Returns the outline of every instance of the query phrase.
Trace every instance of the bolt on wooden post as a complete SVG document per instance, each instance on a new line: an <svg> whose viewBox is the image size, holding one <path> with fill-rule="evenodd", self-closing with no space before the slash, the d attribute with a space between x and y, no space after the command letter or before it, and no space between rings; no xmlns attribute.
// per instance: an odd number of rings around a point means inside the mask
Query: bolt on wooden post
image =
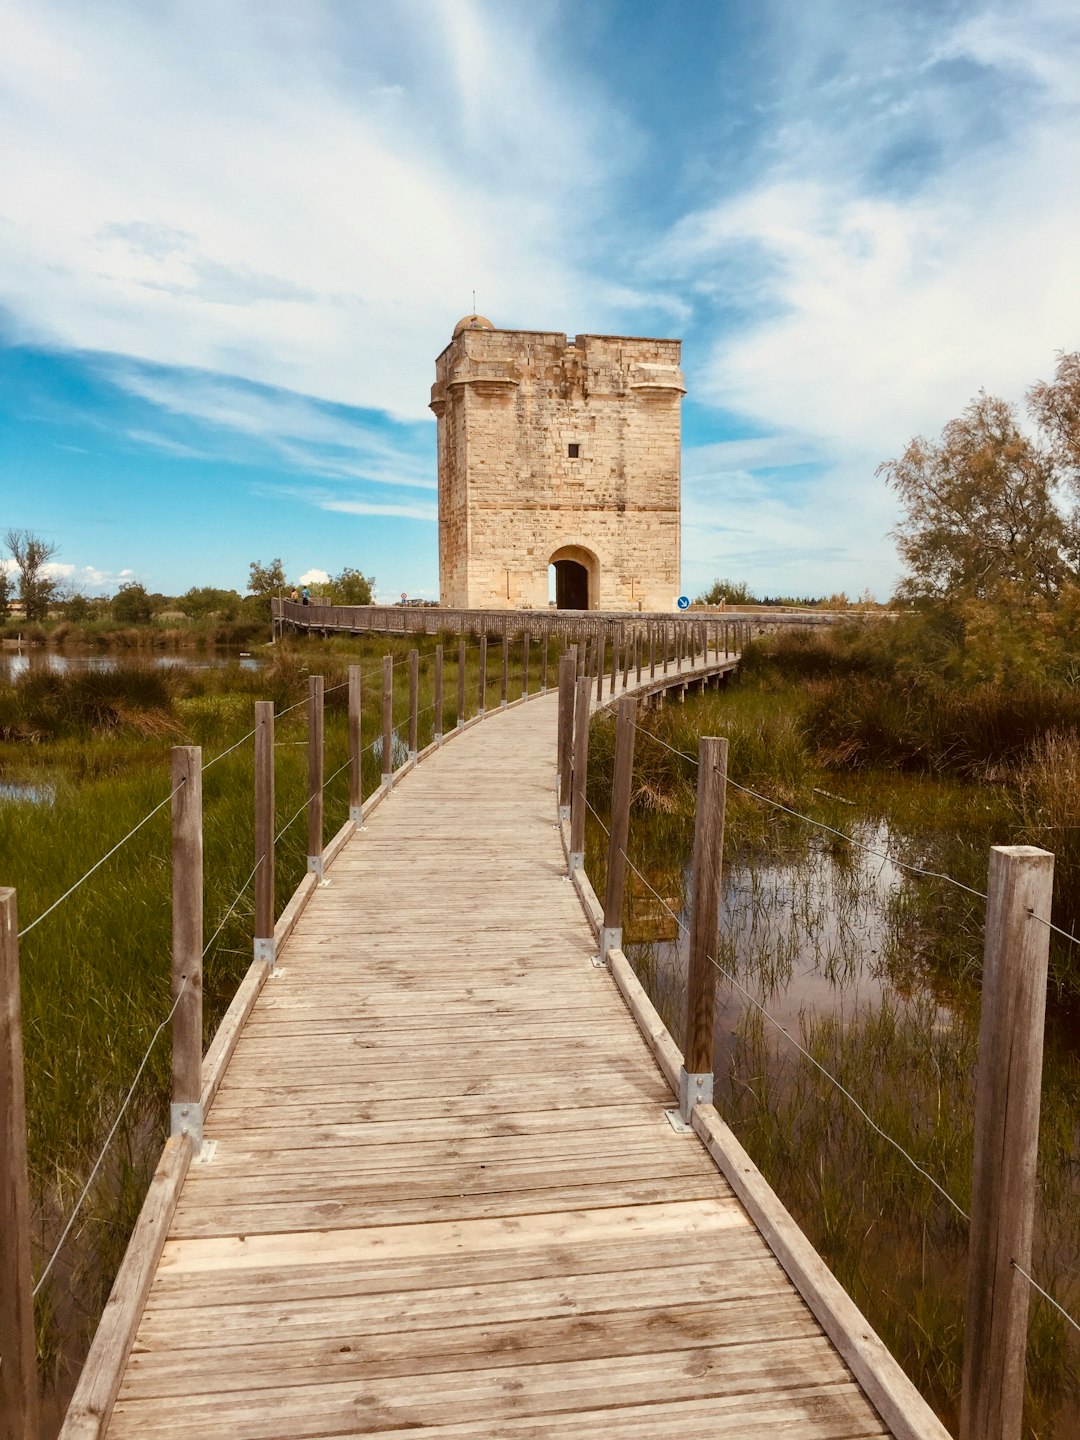
<svg viewBox="0 0 1080 1440"><path fill-rule="evenodd" d="M393 656L388 654L383 657L382 688L382 765L381 784L384 789L391 789L393 781Z"/></svg>
<svg viewBox="0 0 1080 1440"><path fill-rule="evenodd" d="M1018 1440L1021 1435L1030 1290L1018 1267L1030 1272L1034 1215L1049 935L1052 892L1054 855L1029 846L993 846L990 855L976 1089L974 1153L959 1440Z"/></svg>
<svg viewBox="0 0 1080 1440"><path fill-rule="evenodd" d="M692 888L692 902L687 981L687 1003L683 1067L680 1074L679 1107L682 1118L688 1124L695 1104L712 1102L715 1007L715 951L717 946L726 796L727 739L702 736L699 745Z"/></svg>
<svg viewBox="0 0 1080 1440"><path fill-rule="evenodd" d="M577 658L574 652L577 647L571 647L571 651L560 657L559 668L558 715L558 797L560 822L569 819L572 777L572 742Z"/></svg>
<svg viewBox="0 0 1080 1440"><path fill-rule="evenodd" d="M462 729L465 722L465 690L466 668L466 655L467 641L462 637L459 641L458 654L457 690L457 729Z"/></svg>
<svg viewBox="0 0 1080 1440"><path fill-rule="evenodd" d="M201 1149L203 1120L201 1101L202 1032L203 866L201 747L183 746L172 748L172 995L175 1006L172 1019L172 1064L171 1135L189 1135L195 1154Z"/></svg>
<svg viewBox="0 0 1080 1440"><path fill-rule="evenodd" d="M16 890L0 888L0 1434L7 1440L39 1440L39 1404L30 1239L30 1215Z"/></svg>
<svg viewBox="0 0 1080 1440"><path fill-rule="evenodd" d="M255 773L255 862L254 959L264 961L273 969L276 960L274 936L274 876L275 772L275 719L273 702L259 701L255 703L254 767Z"/></svg>
<svg viewBox="0 0 1080 1440"><path fill-rule="evenodd" d="M622 948L622 923L627 865L627 854L637 703L633 695L623 695L618 702L616 729L616 742L613 777L603 927L600 938L600 958L605 964L610 950Z"/></svg>
<svg viewBox="0 0 1080 1440"><path fill-rule="evenodd" d="M408 753L410 759L415 759L418 752L418 652L415 648L410 650L408 660L409 708L408 735Z"/></svg>
<svg viewBox="0 0 1080 1440"><path fill-rule="evenodd" d="M444 657L443 646L440 642L435 648L434 657L434 706L433 737L436 744L440 746L443 742L443 717Z"/></svg>
<svg viewBox="0 0 1080 1440"><path fill-rule="evenodd" d="M324 753L324 676L310 676L309 680L308 711L308 805L307 809L308 835L307 869L322 881L324 877L323 862L323 840L324 820L323 797Z"/></svg>
<svg viewBox="0 0 1080 1440"><path fill-rule="evenodd" d="M584 851L586 792L588 760L590 707L592 688L591 677L585 676L577 685L574 721L574 737L572 763L571 834L568 868L571 873L584 867Z"/></svg>

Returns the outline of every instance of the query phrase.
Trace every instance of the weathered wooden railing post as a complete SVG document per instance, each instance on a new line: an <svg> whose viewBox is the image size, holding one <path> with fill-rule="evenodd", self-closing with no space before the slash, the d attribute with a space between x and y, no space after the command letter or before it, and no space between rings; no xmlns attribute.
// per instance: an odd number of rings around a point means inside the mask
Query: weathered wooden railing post
<svg viewBox="0 0 1080 1440"><path fill-rule="evenodd" d="M644 640L643 634L639 628L636 634L635 656L636 668L636 683L640 686L642 678L642 655Z"/></svg>
<svg viewBox="0 0 1080 1440"><path fill-rule="evenodd" d="M30 1215L16 890L0 888L0 1435L5 1440L39 1440L39 1405L30 1240Z"/></svg>
<svg viewBox="0 0 1080 1440"><path fill-rule="evenodd" d="M636 642L636 635L632 631L624 634L622 674L621 688L624 692L628 689L630 669L632 665L633 653Z"/></svg>
<svg viewBox="0 0 1080 1440"><path fill-rule="evenodd" d="M1050 920L1054 855L1029 846L993 846L990 855L976 1089L974 1153L959 1440L1018 1440L1021 1434L1030 1287L1018 1267L1030 1272L1034 1212L1048 956Z"/></svg>
<svg viewBox="0 0 1080 1440"><path fill-rule="evenodd" d="M637 703L632 694L620 697L617 711L615 751L603 924L600 937L600 959L606 963L609 950L622 947L622 921L627 863L627 854Z"/></svg>
<svg viewBox="0 0 1080 1440"><path fill-rule="evenodd" d="M648 638L649 650L649 670L650 678L655 677L656 663L656 635L655 624L650 621Z"/></svg>
<svg viewBox="0 0 1080 1440"><path fill-rule="evenodd" d="M487 667L487 652L488 638L485 630L480 639L479 679L478 688L478 712L481 716L485 713L486 705Z"/></svg>
<svg viewBox="0 0 1080 1440"><path fill-rule="evenodd" d="M393 656L389 654L383 657L382 692L382 763L381 784L384 789L391 789L393 781Z"/></svg>
<svg viewBox="0 0 1080 1440"><path fill-rule="evenodd" d="M273 701L257 701L255 705L254 767L255 775L254 819L255 845L254 959L265 961L273 970L276 960L274 934L274 879L275 767L275 722Z"/></svg>
<svg viewBox="0 0 1080 1440"><path fill-rule="evenodd" d="M604 681L606 677L605 666L605 656L606 636L603 630L600 631L597 644L597 679L596 698L599 703L603 698Z"/></svg>
<svg viewBox="0 0 1080 1440"><path fill-rule="evenodd" d="M584 849L590 706L592 683L590 677L584 677L577 685L574 721L574 737L572 767L571 833L568 869L571 873L584 867ZM601 683L604 677L601 669Z"/></svg>
<svg viewBox="0 0 1080 1440"><path fill-rule="evenodd" d="M501 679L500 708L505 709L508 702L509 639L505 622L501 639Z"/></svg>
<svg viewBox="0 0 1080 1440"><path fill-rule="evenodd" d="M522 644L522 696L527 699L529 692L530 628L526 625L523 629Z"/></svg>
<svg viewBox="0 0 1080 1440"><path fill-rule="evenodd" d="M171 1135L189 1135L195 1155L202 1143L202 960L203 938L203 846L201 746L181 746L172 748L172 995L175 1005L172 1020L172 1058Z"/></svg>
<svg viewBox="0 0 1080 1440"><path fill-rule="evenodd" d="M687 981L687 1002L683 1068L680 1075L679 1109L683 1120L688 1124L695 1104L712 1102L715 1005L715 951L717 946L726 796L727 739L704 737L699 740L699 763L696 802L692 889L692 902Z"/></svg>
<svg viewBox="0 0 1080 1440"><path fill-rule="evenodd" d="M307 870L316 875L321 884L324 878L323 847L324 817L323 791L324 775L324 676L310 676L308 702L308 742L307 747L308 769L308 837Z"/></svg>
<svg viewBox="0 0 1080 1440"><path fill-rule="evenodd" d="M465 694L466 672L466 658L467 642L465 638L460 638L458 649L457 700L457 729L462 729L465 722Z"/></svg>
<svg viewBox="0 0 1080 1440"><path fill-rule="evenodd" d="M620 633L618 627L612 626L612 648L609 696L614 696L616 688L620 662Z"/></svg>
<svg viewBox="0 0 1080 1440"><path fill-rule="evenodd" d="M576 674L576 647L571 647L570 651L560 657L558 679L558 746L557 751L559 819L563 821L570 818L572 773L572 751L575 687L577 683Z"/></svg>
<svg viewBox="0 0 1080 1440"><path fill-rule="evenodd" d="M409 706L408 735L408 755L410 760L415 760L418 753L418 697L419 693L418 676L418 651L414 648L409 651L408 662Z"/></svg>
<svg viewBox="0 0 1080 1440"><path fill-rule="evenodd" d="M546 693L548 686L548 671L550 640L550 630L545 630L543 638L543 643L541 663L541 694Z"/></svg>
<svg viewBox="0 0 1080 1440"><path fill-rule="evenodd" d="M348 666L348 730L349 752L349 818L359 828L362 824L362 743L361 724L362 676L360 666Z"/></svg>
<svg viewBox="0 0 1080 1440"><path fill-rule="evenodd" d="M668 621L664 620L662 627L662 653L663 659L662 672L665 676L668 672L669 662L670 638L670 627Z"/></svg>
<svg viewBox="0 0 1080 1440"><path fill-rule="evenodd" d="M440 642L435 648L434 657L434 708L433 737L436 745L442 745L444 736L443 727L443 721L444 657L443 646Z"/></svg>

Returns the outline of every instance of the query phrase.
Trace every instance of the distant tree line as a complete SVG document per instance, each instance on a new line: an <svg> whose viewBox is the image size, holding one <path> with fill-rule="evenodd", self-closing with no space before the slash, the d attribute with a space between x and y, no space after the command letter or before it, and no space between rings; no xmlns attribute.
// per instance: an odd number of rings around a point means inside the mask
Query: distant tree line
<svg viewBox="0 0 1080 1440"><path fill-rule="evenodd" d="M88 597L59 574L53 563L59 548L28 529L8 529L3 544L11 561L0 565L0 617L7 614L13 602L20 607L26 622L39 623L56 614L73 623L105 618L126 626L148 624L162 616L179 615L193 621L269 620L271 597L290 594L293 587L279 557L266 564L256 561L250 562L248 592L210 586L193 586L179 596L150 591L138 581L124 582L114 595ZM319 584L319 593L337 604L371 604L375 579L348 565L326 583Z"/></svg>

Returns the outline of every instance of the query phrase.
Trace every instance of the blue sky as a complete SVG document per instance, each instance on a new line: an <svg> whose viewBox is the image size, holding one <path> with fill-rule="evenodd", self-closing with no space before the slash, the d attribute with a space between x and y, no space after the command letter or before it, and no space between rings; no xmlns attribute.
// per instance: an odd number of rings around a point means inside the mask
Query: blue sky
<svg viewBox="0 0 1080 1440"><path fill-rule="evenodd" d="M398 0L286 3L0 0L0 528L28 527L54 541L65 577L88 593L112 592L127 577L171 593L196 583L244 587L249 561L281 555L292 578L353 565L376 577L379 594L437 594L435 426L427 405L435 358L472 302L498 326L681 336L689 393L683 409L684 591L726 575L772 593L888 592L896 574L893 501L873 472L917 433L933 435L982 387L1014 401L1080 339L1080 13L1072 0L995 4L961 0L734 0Z"/></svg>

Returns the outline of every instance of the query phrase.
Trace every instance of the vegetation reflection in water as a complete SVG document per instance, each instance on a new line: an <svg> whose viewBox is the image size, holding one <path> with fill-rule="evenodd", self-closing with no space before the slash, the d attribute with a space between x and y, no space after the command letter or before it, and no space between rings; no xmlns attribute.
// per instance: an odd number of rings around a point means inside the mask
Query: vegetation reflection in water
<svg viewBox="0 0 1080 1440"><path fill-rule="evenodd" d="M649 740L650 733L693 756L701 733L729 737L729 773L741 783L852 836L855 845L729 788L717 991L716 1104L809 1237L946 1423L955 1429L962 1359L967 1223L916 1169L926 1170L964 1212L970 1207L975 1071L984 911L980 898L932 877L912 875L886 856L951 875L976 890L984 888L989 844L1027 840L1023 788L866 771L841 775L821 769L799 731L804 697L748 681L725 693L639 715L629 853L644 879L629 873L624 947L676 1041L682 1041L696 767ZM1072 1314L1080 1313L1080 1055L1071 1002L1058 985L1048 1014L1033 1273ZM1053 1308L1033 1295L1029 1341L1027 1434L1064 1440L1080 1436L1077 1338ZM592 726L589 800L606 820L614 725L599 717ZM587 832L586 869L602 894L607 838L594 819ZM882 1138L822 1070L827 1071L910 1157Z"/></svg>

